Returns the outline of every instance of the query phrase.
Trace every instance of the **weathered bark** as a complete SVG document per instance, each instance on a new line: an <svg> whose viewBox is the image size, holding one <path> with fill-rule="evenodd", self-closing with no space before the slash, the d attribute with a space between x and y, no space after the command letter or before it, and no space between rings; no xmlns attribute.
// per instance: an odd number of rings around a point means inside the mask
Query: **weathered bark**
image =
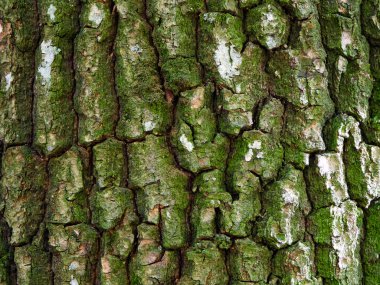
<svg viewBox="0 0 380 285"><path fill-rule="evenodd" d="M182 285L305 284L379 285L380 278L380 0L16 0L1 0L0 5L0 132L1 154L0 213L0 284L68 284L139 285L175 284Z"/></svg>

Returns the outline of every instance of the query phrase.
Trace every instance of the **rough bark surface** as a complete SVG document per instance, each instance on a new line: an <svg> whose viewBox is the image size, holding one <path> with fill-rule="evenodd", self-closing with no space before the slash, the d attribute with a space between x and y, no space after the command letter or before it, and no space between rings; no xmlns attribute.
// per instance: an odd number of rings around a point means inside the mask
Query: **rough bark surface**
<svg viewBox="0 0 380 285"><path fill-rule="evenodd" d="M0 284L41 285L49 284L154 285L261 285L265 284L334 285L380 285L380 0L0 0L0 131L1 153L0 210Z"/></svg>

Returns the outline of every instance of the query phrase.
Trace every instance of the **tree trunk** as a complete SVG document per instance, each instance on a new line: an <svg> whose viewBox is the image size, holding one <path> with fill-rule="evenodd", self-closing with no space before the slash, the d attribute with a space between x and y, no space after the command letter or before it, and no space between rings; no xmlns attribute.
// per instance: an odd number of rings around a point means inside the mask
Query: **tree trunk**
<svg viewBox="0 0 380 285"><path fill-rule="evenodd" d="M88 0L0 0L0 138L1 142L0 233L0 284L40 285L51 284L166 285L327 284L336 285L380 285L380 2L375 0Z"/></svg>

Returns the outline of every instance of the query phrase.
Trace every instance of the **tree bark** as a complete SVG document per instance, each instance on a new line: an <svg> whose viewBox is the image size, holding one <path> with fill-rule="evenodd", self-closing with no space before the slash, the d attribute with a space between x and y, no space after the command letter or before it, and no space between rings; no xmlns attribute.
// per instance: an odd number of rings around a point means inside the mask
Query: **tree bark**
<svg viewBox="0 0 380 285"><path fill-rule="evenodd" d="M2 0L0 4L0 130L1 152L0 213L0 284L40 285L44 284L161 285L325 284L332 285L380 285L380 2L375 0L67 0Z"/></svg>

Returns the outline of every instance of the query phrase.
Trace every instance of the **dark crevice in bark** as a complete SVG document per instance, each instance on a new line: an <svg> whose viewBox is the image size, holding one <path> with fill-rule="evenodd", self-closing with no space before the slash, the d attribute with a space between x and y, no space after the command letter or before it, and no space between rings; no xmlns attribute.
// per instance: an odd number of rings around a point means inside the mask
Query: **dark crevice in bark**
<svg viewBox="0 0 380 285"><path fill-rule="evenodd" d="M79 123L80 117L78 113L75 108L75 104L74 101L76 96L78 96L77 91L77 86L76 71L75 44L78 40L78 36L81 30L81 25L80 18L83 12L83 5L82 0L77 0L78 10L78 14L77 29L76 33L73 38L71 48L72 46L71 55L72 53L71 65L72 73L73 87L71 96L70 100L71 100L72 111L74 115L73 137L73 144L75 145L79 145Z"/></svg>
<svg viewBox="0 0 380 285"><path fill-rule="evenodd" d="M32 91L31 92L32 96L31 101L31 111L30 109L31 115L31 129L30 146L32 146L34 141L34 114L35 94L34 87L37 73L36 72L36 62L35 58L38 47L36 44L36 48L33 53L34 55L34 60L32 64L32 67L34 71L34 73L31 86ZM37 12L37 21L39 28L41 25L41 20L40 13L38 5L38 0L34 0L35 8ZM38 37L36 41L39 43L41 42L41 29L39 29L38 32Z"/></svg>
<svg viewBox="0 0 380 285"><path fill-rule="evenodd" d="M111 9L113 17L113 38L112 40L113 44L111 45L111 49L109 52L110 56L112 56L112 71L113 89L114 95L116 99L117 109L117 117L114 124L113 132L115 139L116 137L116 130L120 120L121 116L122 116L121 111L120 97L119 97L117 88L116 79L117 75L116 66L116 54L114 53L116 45L116 40L119 30L119 20L120 16L117 10L117 6L114 0L112 0L111 3Z"/></svg>

